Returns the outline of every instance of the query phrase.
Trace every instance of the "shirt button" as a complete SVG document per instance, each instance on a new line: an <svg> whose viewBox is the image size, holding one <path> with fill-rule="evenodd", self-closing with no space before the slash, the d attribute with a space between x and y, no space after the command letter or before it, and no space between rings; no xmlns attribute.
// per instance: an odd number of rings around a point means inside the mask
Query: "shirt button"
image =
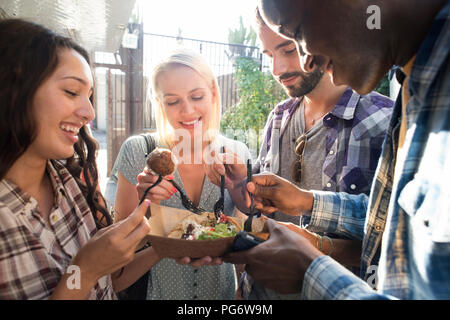
<svg viewBox="0 0 450 320"><path fill-rule="evenodd" d="M329 153L331 155L335 154L334 153L334 150L330 150Z"/></svg>
<svg viewBox="0 0 450 320"><path fill-rule="evenodd" d="M380 224L376 224L375 226L375 230L379 232L381 231L381 225Z"/></svg>
<svg viewBox="0 0 450 320"><path fill-rule="evenodd" d="M350 187L353 191L354 190L356 189L356 185L355 184L351 184Z"/></svg>
<svg viewBox="0 0 450 320"><path fill-rule="evenodd" d="M52 213L50 216L51 221L52 223L56 223L58 220L58 215L56 213Z"/></svg>
<svg viewBox="0 0 450 320"><path fill-rule="evenodd" d="M332 187L331 186L331 183L327 183L326 186L328 188Z"/></svg>

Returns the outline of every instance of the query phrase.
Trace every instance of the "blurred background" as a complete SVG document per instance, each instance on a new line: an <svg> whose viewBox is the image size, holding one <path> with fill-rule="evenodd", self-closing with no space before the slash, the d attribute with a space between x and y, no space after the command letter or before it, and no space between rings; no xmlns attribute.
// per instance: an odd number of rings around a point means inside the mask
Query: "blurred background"
<svg viewBox="0 0 450 320"><path fill-rule="evenodd" d="M89 125L100 145L98 164L102 192L105 187L107 178L123 141L131 135L155 131L155 125L152 107L149 101L148 80L154 65L174 47L183 46L196 50L208 60L218 79L222 101L222 131L227 135L247 143L254 157L257 156L263 127L268 114L276 104L287 97L282 89L270 74L270 61L262 54L256 34L252 27L256 0L189 0L0 0L0 18L17 17L37 22L74 39L90 52L95 78L95 105L96 119ZM384 94L394 96L398 87L395 82L390 82L387 76L377 89Z"/></svg>

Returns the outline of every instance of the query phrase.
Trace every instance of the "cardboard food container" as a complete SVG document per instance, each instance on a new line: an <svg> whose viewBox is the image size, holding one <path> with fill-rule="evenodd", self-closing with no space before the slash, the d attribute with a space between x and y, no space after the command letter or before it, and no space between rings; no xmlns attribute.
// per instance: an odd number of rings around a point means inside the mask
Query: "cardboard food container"
<svg viewBox="0 0 450 320"><path fill-rule="evenodd" d="M179 258L183 257L200 258L206 256L219 257L230 251L234 241L235 237L230 237L211 240L189 240L169 238L166 235L174 229L183 219L192 214L191 211L162 206L151 203L150 207L151 215L149 222L151 229L147 237L157 254L162 258ZM264 225L265 218L254 218L252 222L252 230L258 231L256 235L264 237L265 234L261 233ZM242 227L244 220L239 220Z"/></svg>

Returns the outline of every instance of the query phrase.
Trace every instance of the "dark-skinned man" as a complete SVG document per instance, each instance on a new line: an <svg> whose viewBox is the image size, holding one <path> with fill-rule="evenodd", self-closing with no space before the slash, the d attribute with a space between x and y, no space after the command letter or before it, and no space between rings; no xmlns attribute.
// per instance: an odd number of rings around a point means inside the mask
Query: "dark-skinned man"
<svg viewBox="0 0 450 320"><path fill-rule="evenodd" d="M304 238L271 221L266 222L271 237L264 243L244 252L234 253L224 257L225 261L236 263L247 263L247 272L273 290L284 293L301 292L304 299L450 299L450 193L446 183L450 177L450 96L450 68L449 64L450 32L450 2L441 0L421 1L402 0L382 1L357 1L269 0L261 0L259 6L264 20L274 31L296 41L303 70L307 71L312 61L331 74L335 85L347 84L361 94L371 91L390 68L396 65L402 68L396 73L402 87L394 109L375 178L368 201L357 196L310 192L300 189L284 179L273 175L256 176L246 188L255 195L258 209L267 212L278 210L295 215L310 211L312 224L317 219L325 232L332 232L350 223L356 217L366 215L366 225L359 230L363 238L362 259L367 263L371 262L374 247L381 245L381 255L377 275L376 290L315 248ZM381 29L368 28L368 6L378 7Z"/></svg>
<svg viewBox="0 0 450 320"><path fill-rule="evenodd" d="M330 75L312 63L310 72L304 72L301 68L295 42L282 37L267 26L256 8L254 26L260 40L263 54L269 58L271 73L290 97L278 104L270 114L266 123L264 137L258 158L253 167L253 173L272 172L294 183L302 189L321 190L353 194L368 195L381 150L381 145L386 132L393 105L392 100L376 92L361 96L347 86L336 86L332 83ZM300 220L300 215L293 216L276 211L267 216L277 221L289 222L288 227L307 237L314 246L346 266L359 276L360 272L359 267L361 251L361 238L348 239L348 233L315 233L313 228L309 228L307 219ZM295 299L300 295L280 295L265 287L262 283L244 275L241 279L242 296L246 299ZM246 166L236 164L231 154L231 163L224 166L216 165L216 180L219 181L218 173L226 173L227 181L246 178ZM240 190L231 183L225 183L235 203L239 203ZM230 154L223 154L223 159L229 158ZM359 221L364 224L364 216Z"/></svg>

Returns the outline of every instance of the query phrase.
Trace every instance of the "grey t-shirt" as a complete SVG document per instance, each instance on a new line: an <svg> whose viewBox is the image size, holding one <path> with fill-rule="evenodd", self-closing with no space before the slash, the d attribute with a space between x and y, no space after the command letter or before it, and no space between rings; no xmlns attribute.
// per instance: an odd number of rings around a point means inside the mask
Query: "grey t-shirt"
<svg viewBox="0 0 450 320"><path fill-rule="evenodd" d="M234 265L225 263L220 266L205 266L195 269L189 266L181 266L172 259L163 259L151 268L151 273L148 284L147 299L155 300L179 300L202 299L229 300L235 298L236 282ZM146 164L146 158L147 148L145 140L142 136L134 136L129 138L124 142L115 165L124 177L134 186L137 182L137 175L142 172ZM212 212L215 202L220 198L220 188L212 183L206 175L203 185L199 206ZM239 154L245 162L250 155L248 149L243 143L220 136L216 138L216 143L221 144ZM160 205L183 209L178 193L167 200L162 201ZM234 206L227 191L225 191L225 214L229 215L233 213ZM184 191L184 186L177 170L174 175L174 179ZM151 134L158 147L166 147L159 142L156 134Z"/></svg>
<svg viewBox="0 0 450 320"><path fill-rule="evenodd" d="M292 182L294 181L291 174L293 163L299 159L295 152L295 143L298 137L305 133L304 104L302 100L284 129L279 146L279 165L275 166L268 162L274 161L271 157L259 158L257 162L260 167L260 172L269 171L274 173ZM302 177L300 183L296 183L299 187L309 190L322 190L322 169L326 156L325 152L326 134L326 130L321 119L316 125L307 132L307 141L304 154L304 158L302 162ZM295 217L284 214L280 212L275 212L271 218L280 221L291 222L299 225L299 217ZM275 173L271 168L279 168Z"/></svg>
<svg viewBox="0 0 450 320"><path fill-rule="evenodd" d="M322 190L322 169L326 156L325 152L326 134L326 129L323 124L323 120L319 120L316 125L307 132L307 141L304 154L304 158L302 162L302 177L300 183L295 184L307 190ZM305 132L304 104L302 100L296 110L289 122L286 124L279 148L279 170L274 173L292 182L291 169L294 162L299 158L295 153L295 143L297 138ZM299 299L300 294L285 295L281 295L272 290L266 288L259 282L253 282L251 292L247 299L253 299L264 300L268 299L272 300L277 299ZM268 216L278 221L291 222L295 224L300 224L301 217L288 215L281 212L277 212ZM269 168L274 168L273 164L265 165L264 162L269 160L258 159L262 167Z"/></svg>

